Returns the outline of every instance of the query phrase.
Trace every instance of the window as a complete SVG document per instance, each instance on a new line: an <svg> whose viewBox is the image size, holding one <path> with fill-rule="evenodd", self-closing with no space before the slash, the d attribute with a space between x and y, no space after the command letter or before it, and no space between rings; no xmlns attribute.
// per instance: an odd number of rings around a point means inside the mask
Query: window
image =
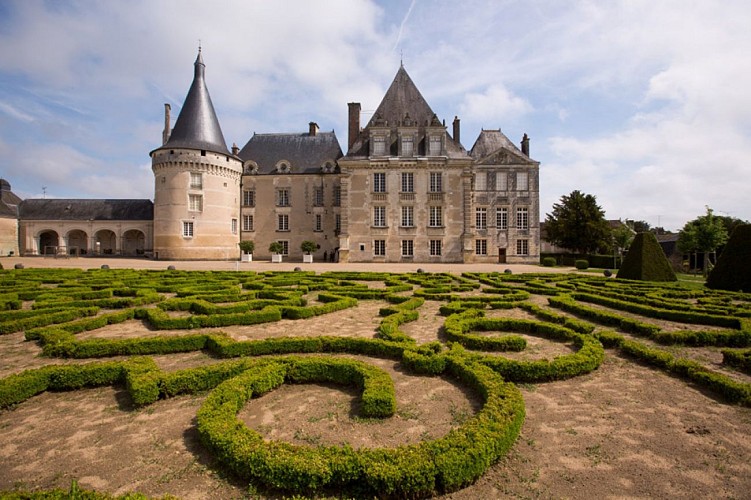
<svg viewBox="0 0 751 500"><path fill-rule="evenodd" d="M254 231L254 216L252 215L244 215L243 218L243 231Z"/></svg>
<svg viewBox="0 0 751 500"><path fill-rule="evenodd" d="M193 189L202 189L202 175L201 173L191 172L190 175L190 188Z"/></svg>
<svg viewBox="0 0 751 500"><path fill-rule="evenodd" d="M429 227L443 227L442 214L442 206L429 206Z"/></svg>
<svg viewBox="0 0 751 500"><path fill-rule="evenodd" d="M194 223L191 221L184 221L183 224L183 236L186 237L193 237L194 235Z"/></svg>
<svg viewBox="0 0 751 500"><path fill-rule="evenodd" d="M277 214L277 231L289 231L289 215L287 214Z"/></svg>
<svg viewBox="0 0 751 500"><path fill-rule="evenodd" d="M401 244L402 252L402 257L412 257L414 254L413 249L414 251L414 241L412 240L402 240Z"/></svg>
<svg viewBox="0 0 751 500"><path fill-rule="evenodd" d="M374 240L374 255L377 256L384 256L386 255L386 251L385 240Z"/></svg>
<svg viewBox="0 0 751 500"><path fill-rule="evenodd" d="M277 190L277 206L290 206L290 195L289 188L283 188Z"/></svg>
<svg viewBox="0 0 751 500"><path fill-rule="evenodd" d="M409 157L413 156L414 147L413 146L413 136L403 136L402 139L402 156Z"/></svg>
<svg viewBox="0 0 751 500"><path fill-rule="evenodd" d="M528 214L528 207L521 207L517 208L516 217L516 225L517 229L528 229L529 225Z"/></svg>
<svg viewBox="0 0 751 500"><path fill-rule="evenodd" d="M414 206L401 206L401 227L414 227Z"/></svg>
<svg viewBox="0 0 751 500"><path fill-rule="evenodd" d="M495 187L496 191L507 191L508 186L507 185L507 172L496 172L496 183Z"/></svg>
<svg viewBox="0 0 751 500"><path fill-rule="evenodd" d="M289 241L283 241L282 240L278 241L282 246L282 250L281 255L289 255Z"/></svg>
<svg viewBox="0 0 751 500"><path fill-rule="evenodd" d="M322 231L322 215L320 214L315 214L315 226L314 231L318 231L318 232Z"/></svg>
<svg viewBox="0 0 751 500"><path fill-rule="evenodd" d="M496 210L496 225L497 229L504 230L508 229L508 209L504 207L497 207Z"/></svg>
<svg viewBox="0 0 751 500"><path fill-rule="evenodd" d="M254 207L255 205L255 191L253 190L244 190L243 193L243 206Z"/></svg>
<svg viewBox="0 0 751 500"><path fill-rule="evenodd" d="M386 174L383 172L377 172L373 174L373 192L378 193L386 193Z"/></svg>
<svg viewBox="0 0 751 500"><path fill-rule="evenodd" d="M529 255L528 240L526 239L521 239L516 241L516 251L517 255Z"/></svg>
<svg viewBox="0 0 751 500"><path fill-rule="evenodd" d="M335 207L341 206L341 186L334 186L333 191L333 197L334 199L333 206L337 206Z"/></svg>
<svg viewBox="0 0 751 500"><path fill-rule="evenodd" d="M528 191L528 172L518 172L516 175L517 191Z"/></svg>
<svg viewBox="0 0 751 500"><path fill-rule="evenodd" d="M411 172L403 172L401 175L401 192L408 193L414 193L414 174Z"/></svg>
<svg viewBox="0 0 751 500"><path fill-rule="evenodd" d="M441 256L442 254L442 241L440 240L430 240L429 244L430 252L430 256Z"/></svg>
<svg viewBox="0 0 751 500"><path fill-rule="evenodd" d="M487 174L484 172L477 172L475 175L475 191L487 191Z"/></svg>
<svg viewBox="0 0 751 500"><path fill-rule="evenodd" d="M475 240L476 245L475 254L478 255L487 255L487 240L483 239L477 239L479 240Z"/></svg>
<svg viewBox="0 0 751 500"><path fill-rule="evenodd" d="M324 205L324 190L323 186L315 186L313 196L313 206L320 207Z"/></svg>
<svg viewBox="0 0 751 500"><path fill-rule="evenodd" d="M232 220L231 218L231 228L232 234L237 234L238 228L238 219L233 218Z"/></svg>
<svg viewBox="0 0 751 500"><path fill-rule="evenodd" d="M373 206L373 227L386 227L386 206Z"/></svg>
<svg viewBox="0 0 751 500"><path fill-rule="evenodd" d="M383 156L386 154L386 150L385 137L381 136L373 136L373 155L378 156Z"/></svg>
<svg viewBox="0 0 751 500"><path fill-rule="evenodd" d="M431 136L429 139L429 151L428 156L440 156L442 148L441 145L441 136Z"/></svg>
<svg viewBox="0 0 751 500"><path fill-rule="evenodd" d="M341 215L339 214L335 214L335 231L338 235L341 230Z"/></svg>
<svg viewBox="0 0 751 500"><path fill-rule="evenodd" d="M440 193L443 191L442 186L442 176L441 172L430 172L429 187L429 192L434 193Z"/></svg>
<svg viewBox="0 0 751 500"><path fill-rule="evenodd" d="M487 229L487 208L483 207L477 207L476 210L476 218L475 225L477 230L483 230Z"/></svg>
<svg viewBox="0 0 751 500"><path fill-rule="evenodd" d="M189 197L189 211L196 211L198 212L202 211L202 195L190 194Z"/></svg>

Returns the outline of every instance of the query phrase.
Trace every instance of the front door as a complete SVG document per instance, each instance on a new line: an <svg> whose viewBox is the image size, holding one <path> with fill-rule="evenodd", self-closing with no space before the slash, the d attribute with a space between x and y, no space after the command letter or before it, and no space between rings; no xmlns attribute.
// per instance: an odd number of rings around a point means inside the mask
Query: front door
<svg viewBox="0 0 751 500"><path fill-rule="evenodd" d="M499 251L498 258L498 262L502 264L505 263L506 263L506 249L504 248L499 248L498 253Z"/></svg>

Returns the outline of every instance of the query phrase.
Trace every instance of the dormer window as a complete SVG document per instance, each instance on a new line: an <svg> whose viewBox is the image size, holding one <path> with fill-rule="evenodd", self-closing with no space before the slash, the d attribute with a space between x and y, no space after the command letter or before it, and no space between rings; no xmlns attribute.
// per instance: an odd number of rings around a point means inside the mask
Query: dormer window
<svg viewBox="0 0 751 500"><path fill-rule="evenodd" d="M290 173L291 169L291 168L290 164L286 161L281 161L276 164L276 169L278 173Z"/></svg>
<svg viewBox="0 0 751 500"><path fill-rule="evenodd" d="M428 156L440 156L442 151L441 136L429 136L429 145Z"/></svg>
<svg viewBox="0 0 751 500"><path fill-rule="evenodd" d="M401 156L408 157L413 156L414 150L414 139L412 135L408 136L403 136L401 139Z"/></svg>
<svg viewBox="0 0 751 500"><path fill-rule="evenodd" d="M386 138L382 136L374 136L372 140L373 142L373 156L386 156Z"/></svg>

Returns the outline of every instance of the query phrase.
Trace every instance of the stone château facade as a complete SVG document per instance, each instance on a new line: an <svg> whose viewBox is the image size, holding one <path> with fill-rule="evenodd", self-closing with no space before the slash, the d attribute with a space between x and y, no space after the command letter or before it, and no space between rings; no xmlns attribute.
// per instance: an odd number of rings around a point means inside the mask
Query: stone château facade
<svg viewBox="0 0 751 500"><path fill-rule="evenodd" d="M0 217L11 218L14 209L18 218L18 251L23 254L59 253L144 255L173 260L238 260L240 240L253 240L256 260L270 258L269 244L278 241L289 260L302 260L301 242L310 240L317 245L314 259L356 262L478 262L539 263L539 163L530 158L526 133L518 149L500 130L483 130L468 152L460 142L460 120L454 117L451 134L427 103L402 65L371 119L362 126L360 103L349 103L347 151L344 155L334 132L322 132L314 121L304 133L254 134L243 148L228 149L205 82L205 67L200 50L194 65L194 79L173 129L170 125L170 106L166 105L162 145L150 153L154 178L154 202L147 200L23 200L0 213Z"/></svg>

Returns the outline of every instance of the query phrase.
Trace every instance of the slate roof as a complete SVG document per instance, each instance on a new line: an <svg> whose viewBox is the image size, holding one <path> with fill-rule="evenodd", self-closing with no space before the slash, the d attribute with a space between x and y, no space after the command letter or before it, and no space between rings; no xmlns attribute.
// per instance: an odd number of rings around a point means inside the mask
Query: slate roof
<svg viewBox="0 0 751 500"><path fill-rule="evenodd" d="M160 149L175 148L185 148L207 150L230 155L205 82L205 67L200 50L194 65L194 78L174 127L168 140Z"/></svg>
<svg viewBox="0 0 751 500"><path fill-rule="evenodd" d="M12 192L10 183L4 179L0 179L0 217L7 218L17 218L17 205L22 201L21 198L16 195Z"/></svg>
<svg viewBox="0 0 751 500"><path fill-rule="evenodd" d="M138 221L153 220L153 204L151 200L145 199L26 199L19 204L19 220L75 220L79 221L96 220L116 221L129 220Z"/></svg>
<svg viewBox="0 0 751 500"><path fill-rule="evenodd" d="M334 131L331 132L318 132L314 135L307 133L291 134L293 133L254 134L238 155L244 162L250 160L254 161L258 166L258 174L272 174L277 172L276 166L279 161L286 160L290 165L290 173L320 173L322 167L326 161L336 162L343 155Z"/></svg>
<svg viewBox="0 0 751 500"><path fill-rule="evenodd" d="M528 158L506 135L502 133L500 129L496 130L487 130L483 129L474 144L470 151L470 156L476 160L480 160L488 156L501 149L505 149L523 158Z"/></svg>
<svg viewBox="0 0 751 500"><path fill-rule="evenodd" d="M367 157L369 153L369 143L370 127L374 125L385 126L395 129L403 124L407 119L418 128L419 143L417 147L417 155L423 155L425 150L424 137L426 125L443 126L416 86L404 67L401 65L393 81L371 119L360 132L357 139L347 153L347 157ZM466 158L467 154L465 149L453 141L450 134L446 133L446 152L449 157Z"/></svg>

